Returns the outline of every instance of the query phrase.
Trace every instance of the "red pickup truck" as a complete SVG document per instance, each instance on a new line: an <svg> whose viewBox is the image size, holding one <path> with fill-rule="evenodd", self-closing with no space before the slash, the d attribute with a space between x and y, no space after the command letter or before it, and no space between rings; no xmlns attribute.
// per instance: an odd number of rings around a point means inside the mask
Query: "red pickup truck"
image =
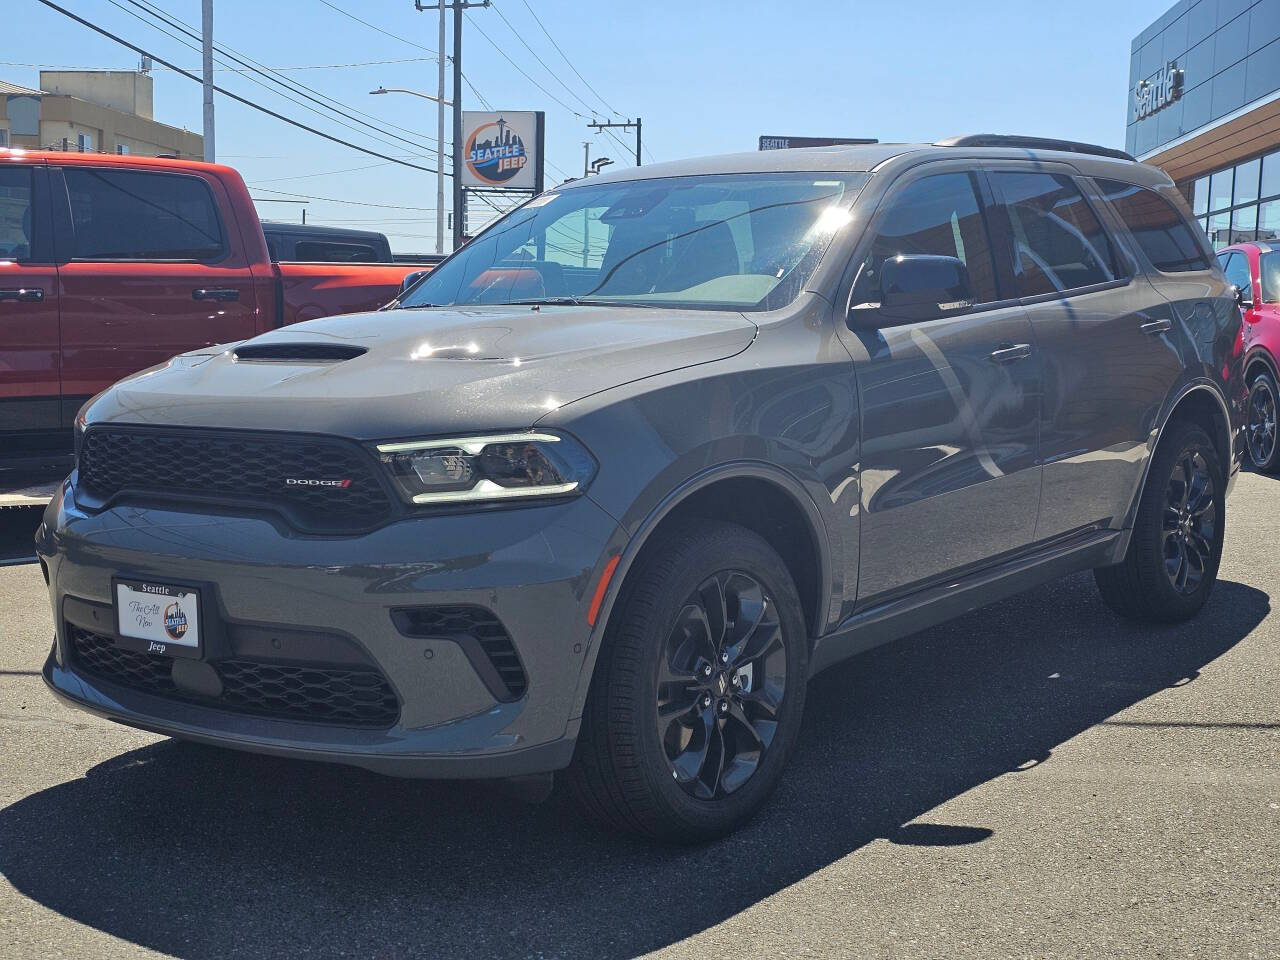
<svg viewBox="0 0 1280 960"><path fill-rule="evenodd" d="M274 327L322 316L375 309L394 298L406 276L429 265L272 262L260 222L242 177L230 167L182 160L0 149L0 471L57 463L70 449L73 418L84 401L118 379L196 347L248 338Z"/></svg>

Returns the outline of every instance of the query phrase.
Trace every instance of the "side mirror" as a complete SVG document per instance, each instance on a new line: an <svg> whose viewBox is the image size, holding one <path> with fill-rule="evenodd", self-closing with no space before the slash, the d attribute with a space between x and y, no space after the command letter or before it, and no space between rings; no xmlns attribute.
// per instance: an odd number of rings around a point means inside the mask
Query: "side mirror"
<svg viewBox="0 0 1280 960"><path fill-rule="evenodd" d="M933 319L972 307L972 288L967 268L962 261L954 257L925 255L900 255L884 261L880 273L880 317L887 320L907 322Z"/></svg>
<svg viewBox="0 0 1280 960"><path fill-rule="evenodd" d="M402 294L424 277L431 272L428 270L419 270L407 274L402 281L400 288Z"/></svg>
<svg viewBox="0 0 1280 960"><path fill-rule="evenodd" d="M1237 305L1242 309L1248 309L1253 307L1253 301L1251 296L1251 292L1240 286L1233 286L1234 295Z"/></svg>

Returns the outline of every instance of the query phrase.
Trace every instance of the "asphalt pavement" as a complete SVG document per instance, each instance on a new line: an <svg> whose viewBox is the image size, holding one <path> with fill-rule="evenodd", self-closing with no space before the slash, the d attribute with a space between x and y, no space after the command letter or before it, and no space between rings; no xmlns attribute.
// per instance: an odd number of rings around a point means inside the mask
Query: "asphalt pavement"
<svg viewBox="0 0 1280 960"><path fill-rule="evenodd" d="M1201 617L1179 628L1135 628L1104 609L1087 574L1025 594L844 663L813 682L797 753L783 785L758 819L731 839L692 849L660 847L597 832L560 792L533 806L495 785L399 781L345 768L265 758L168 741L61 707L45 690L38 672L50 645L51 617L38 565L0 565L0 956L94 958L169 955L185 958L628 957L654 951L669 957L1217 957L1269 959L1280 956L1280 623L1268 595L1280 585L1280 480L1245 474L1231 499L1221 580ZM0 518L0 558L24 556L37 516Z"/></svg>

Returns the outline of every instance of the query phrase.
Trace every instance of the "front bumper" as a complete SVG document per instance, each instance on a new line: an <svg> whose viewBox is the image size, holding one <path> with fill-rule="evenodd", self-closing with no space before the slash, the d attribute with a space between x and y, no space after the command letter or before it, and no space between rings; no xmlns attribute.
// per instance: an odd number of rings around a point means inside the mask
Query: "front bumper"
<svg viewBox="0 0 1280 960"><path fill-rule="evenodd" d="M561 768L570 761L579 723L577 701L593 638L586 613L606 560L624 547L622 530L587 497L526 508L414 517L356 537L301 538L270 517L231 516L157 507L120 505L96 514L77 508L70 482L50 505L37 535L37 552L47 571L57 639L43 672L46 683L63 701L101 716L153 732L262 753L350 764L393 775L452 778L513 776ZM216 656L220 636L291 631L345 637L385 676L399 701L398 720L384 729L252 714L198 698L179 699L115 682L83 669L70 641L74 621L85 627L86 611L108 611L92 629L111 635L112 580L116 577L200 585L207 658ZM521 697L505 703L472 663L463 646L445 636L409 637L392 621L392 609L466 605L488 609L505 625L528 680Z"/></svg>

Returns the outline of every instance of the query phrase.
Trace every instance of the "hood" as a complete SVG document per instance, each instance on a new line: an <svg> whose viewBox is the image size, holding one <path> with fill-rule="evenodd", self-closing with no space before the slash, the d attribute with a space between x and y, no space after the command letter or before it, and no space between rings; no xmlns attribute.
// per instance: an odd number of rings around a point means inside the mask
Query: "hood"
<svg viewBox="0 0 1280 960"><path fill-rule="evenodd" d="M506 305L467 309L403 309L325 318L285 327L238 344L194 351L122 381L96 399L88 411L88 421L330 433L364 440L528 427L556 408L612 387L684 367L730 357L749 347L758 328L741 313L627 307Z"/></svg>

